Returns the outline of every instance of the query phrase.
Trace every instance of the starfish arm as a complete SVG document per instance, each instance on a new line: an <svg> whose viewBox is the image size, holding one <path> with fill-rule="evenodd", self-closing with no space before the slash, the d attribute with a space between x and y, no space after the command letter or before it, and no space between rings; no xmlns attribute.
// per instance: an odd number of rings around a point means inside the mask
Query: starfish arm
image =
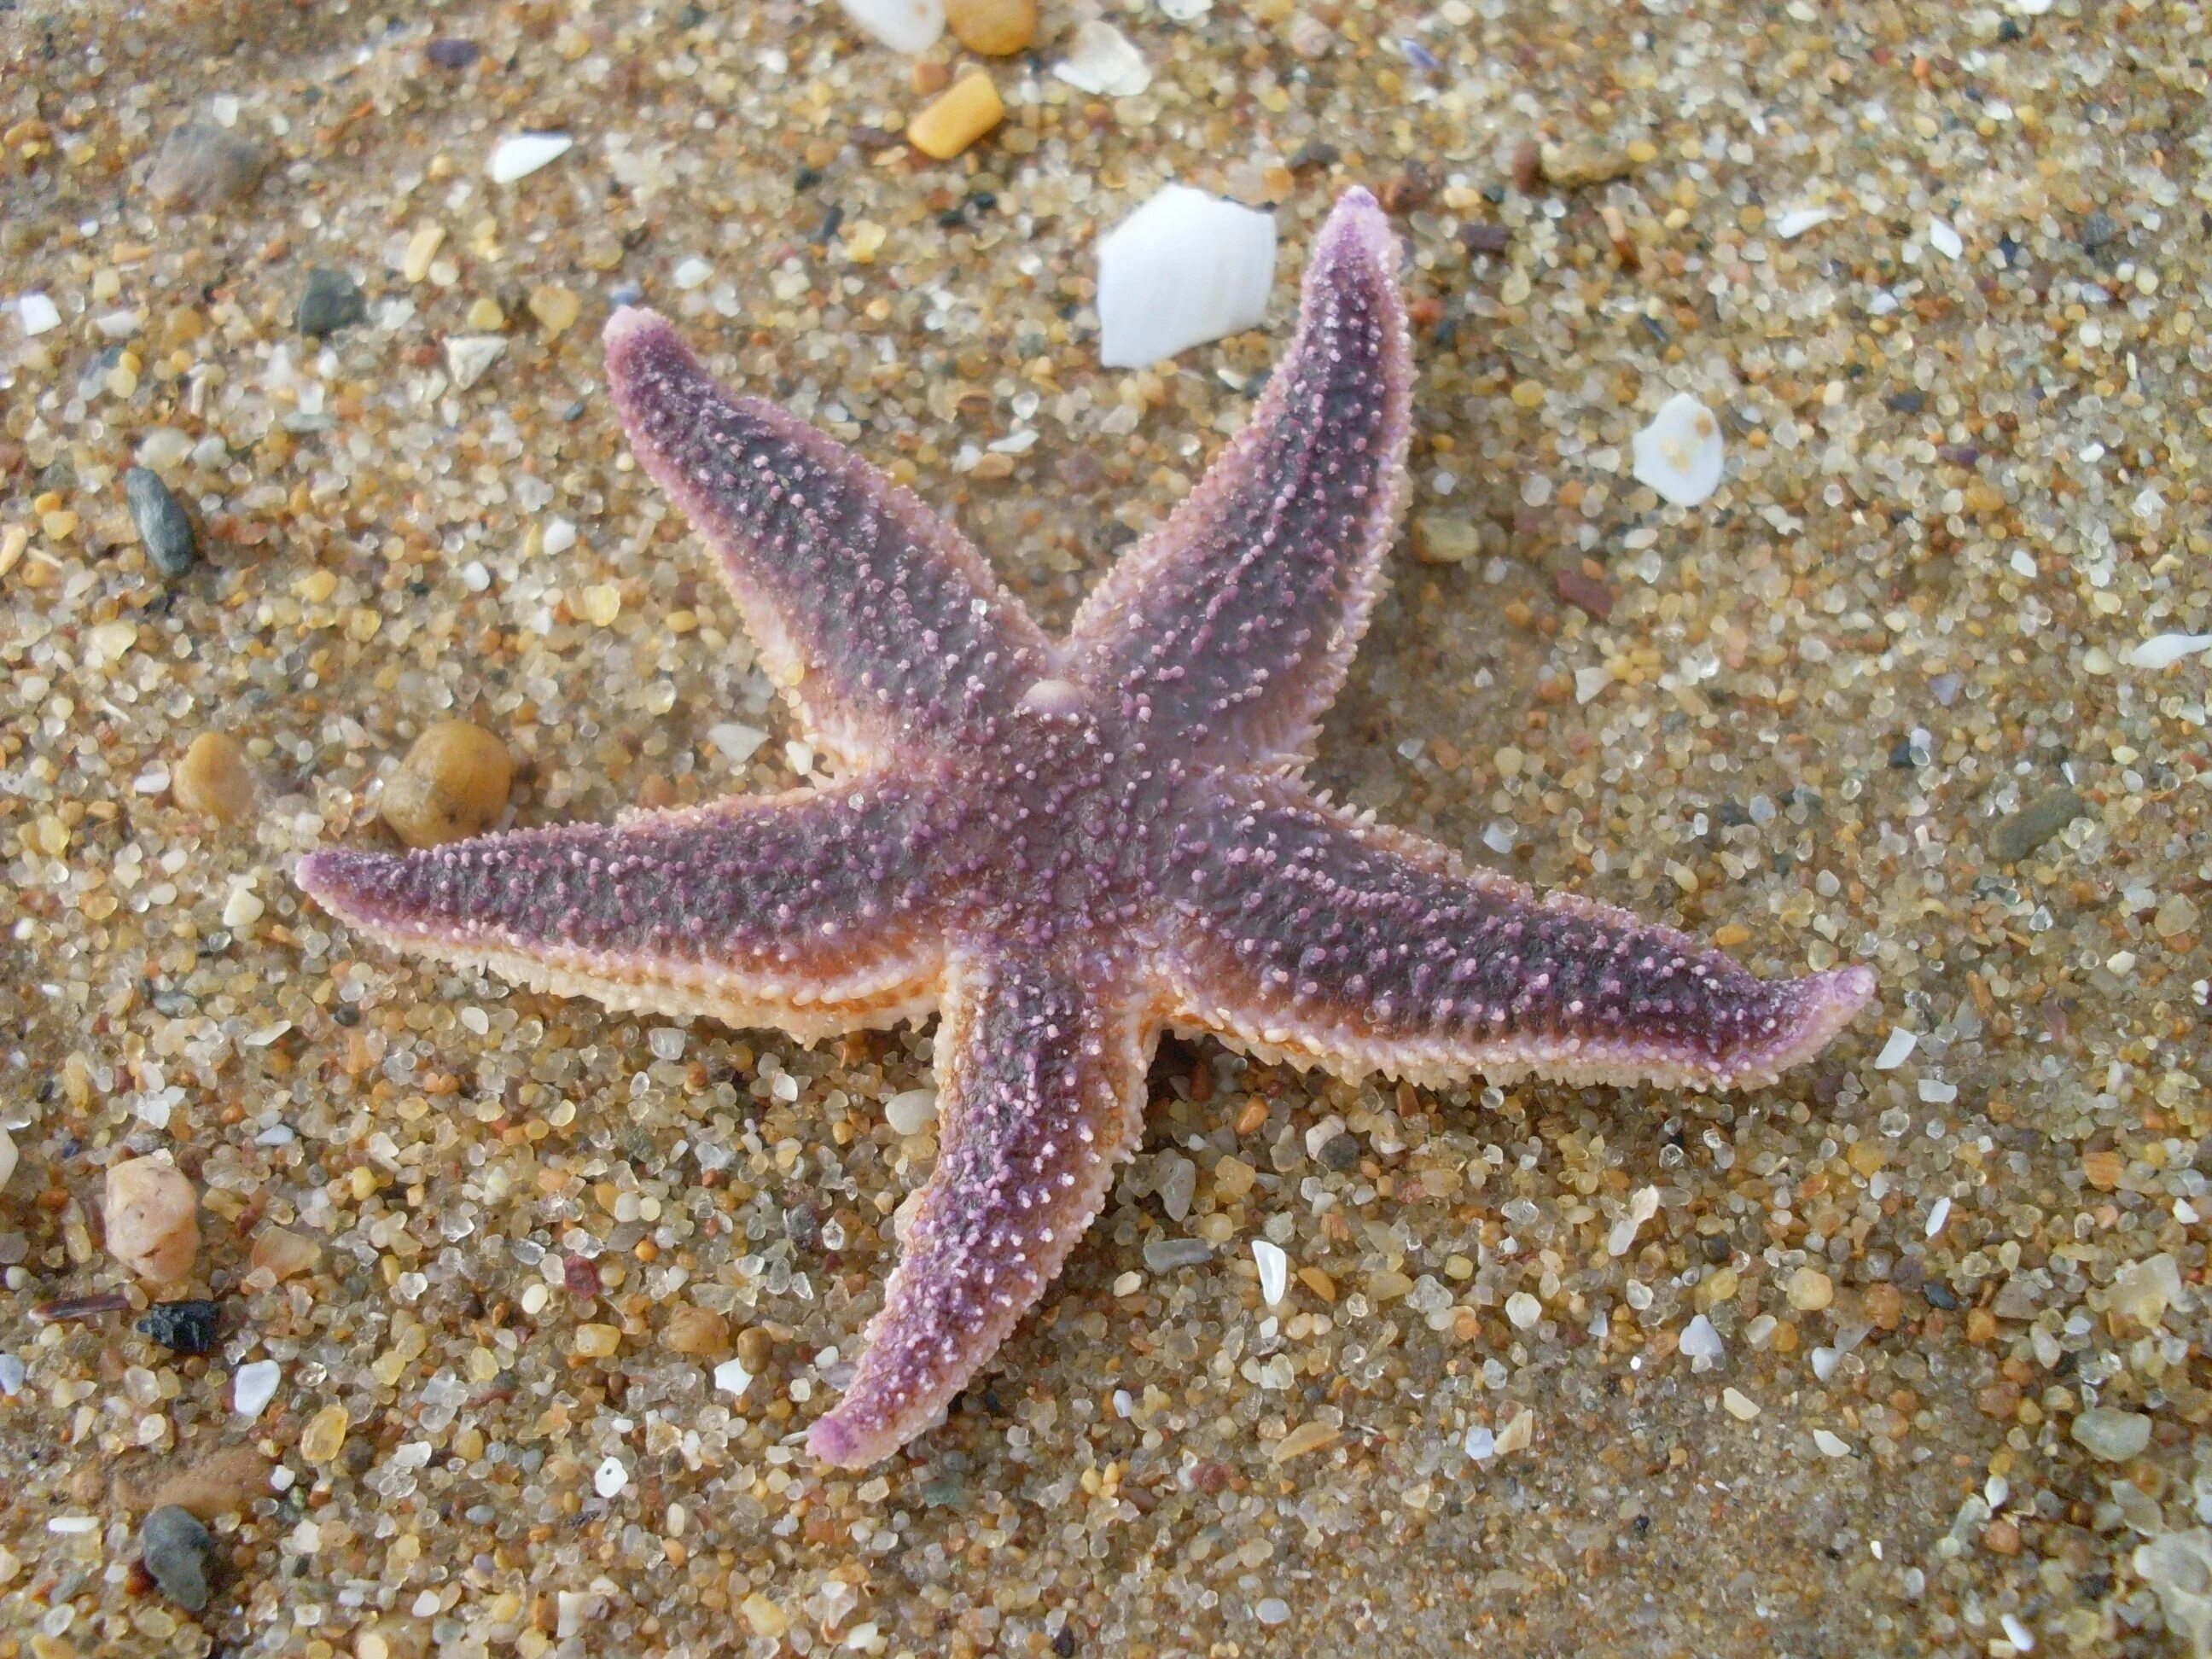
<svg viewBox="0 0 2212 1659"><path fill-rule="evenodd" d="M829 789L729 799L698 809L634 814L613 825L575 825L495 835L398 855L343 848L311 854L297 868L299 884L331 913L388 945L460 965L490 968L508 979L565 995L590 995L614 1008L715 1018L734 1026L777 1025L805 1037L924 1016L934 1005L943 921L929 877L933 788L866 776Z"/></svg>
<svg viewBox="0 0 2212 1659"><path fill-rule="evenodd" d="M1120 562L1078 613L1071 644L1080 672L1176 743L1189 743L1203 759L1306 757L1321 717L1340 687L1382 586L1381 561L1395 533L1406 494L1404 462L1411 431L1411 350L1396 275L1399 247L1372 197L1353 190L1340 201L1321 231L1307 268L1297 333L1247 425L1166 522Z"/></svg>
<svg viewBox="0 0 2212 1659"><path fill-rule="evenodd" d="M733 396L716 383L665 319L645 309L618 310L605 330L612 399L638 458L714 548L772 680L791 696L812 738L855 765L884 761L901 735L942 738L959 733L974 717L1001 712L1045 671L1054 653L1042 632L963 537L842 445L770 403Z"/></svg>
<svg viewBox="0 0 2212 1659"><path fill-rule="evenodd" d="M1442 847L1332 811L1287 779L1222 780L1211 799L1179 825L1152 969L1179 1028L1208 1030L1252 1050L1353 1077L1376 1070L1434 1083L1477 1072L1498 1082L1534 1073L1579 1083L1655 1082L1670 1087L1728 1089L1762 1085L1819 1052L1872 997L1873 974L1859 966L1789 981L1762 981L1681 933L1612 907L1565 895L1539 896L1505 878L1466 869Z"/></svg>
<svg viewBox="0 0 2212 1659"><path fill-rule="evenodd" d="M1115 1165L1132 1153L1140 1136L1145 1077L1158 1030L1149 1016L1099 967L1077 969L1005 954L955 962L937 1038L940 1154L904 1234L901 1254L852 1383L836 1407L811 1427L809 1448L831 1464L860 1468L888 1455L933 1422L1042 1293L1106 1198Z"/></svg>

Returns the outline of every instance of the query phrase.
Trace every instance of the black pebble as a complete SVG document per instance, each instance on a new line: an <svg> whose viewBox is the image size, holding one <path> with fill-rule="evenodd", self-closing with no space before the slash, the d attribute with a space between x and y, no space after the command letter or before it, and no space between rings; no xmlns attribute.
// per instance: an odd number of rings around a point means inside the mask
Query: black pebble
<svg viewBox="0 0 2212 1659"><path fill-rule="evenodd" d="M1916 415L1921 412L1925 404L1925 394L1917 390L1909 390L1891 394L1885 401L1889 408L1895 411L1910 415Z"/></svg>
<svg viewBox="0 0 2212 1659"><path fill-rule="evenodd" d="M1071 1659L1077 1650L1077 1640L1072 1626L1063 1624L1052 1638L1053 1651L1062 1659Z"/></svg>
<svg viewBox="0 0 2212 1659"><path fill-rule="evenodd" d="M441 38L429 42L425 49L426 58L436 66L451 70L465 70L475 64L481 56L482 47L473 41L454 38Z"/></svg>
<svg viewBox="0 0 2212 1659"><path fill-rule="evenodd" d="M204 1611L210 1600L209 1576L214 1556L214 1540L207 1528L187 1510L174 1504L155 1509L143 1523L140 1537L143 1561L148 1571L167 1598L195 1613Z"/></svg>
<svg viewBox="0 0 2212 1659"><path fill-rule="evenodd" d="M301 336L321 339L343 328L362 323L367 317L366 301L357 284L346 272L326 267L317 267L310 270L295 312L295 326Z"/></svg>
<svg viewBox="0 0 2212 1659"><path fill-rule="evenodd" d="M1922 1286L1922 1294L1930 1305L1945 1311L1954 1310L1960 1305L1959 1298L1948 1286L1938 1281L1929 1280Z"/></svg>
<svg viewBox="0 0 2212 1659"><path fill-rule="evenodd" d="M2119 226L2111 216L2099 210L2089 214L2082 223L2079 235L2080 243L2087 250L2094 251L2117 238L2119 234Z"/></svg>
<svg viewBox="0 0 2212 1659"><path fill-rule="evenodd" d="M180 1300L157 1304L136 1322L137 1331L173 1352L193 1355L205 1354L215 1347L219 1339L220 1308L212 1300Z"/></svg>
<svg viewBox="0 0 2212 1659"><path fill-rule="evenodd" d="M187 574L198 552L197 535L188 514L155 472L146 468L133 466L125 471L124 480L127 504L151 561L161 575L173 578Z"/></svg>

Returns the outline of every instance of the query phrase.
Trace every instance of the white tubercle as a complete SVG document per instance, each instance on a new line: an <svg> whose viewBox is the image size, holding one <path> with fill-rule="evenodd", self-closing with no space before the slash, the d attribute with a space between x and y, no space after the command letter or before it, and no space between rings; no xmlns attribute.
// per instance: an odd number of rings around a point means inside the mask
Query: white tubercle
<svg viewBox="0 0 2212 1659"><path fill-rule="evenodd" d="M1701 503L1713 494L1723 478L1723 449L1719 422L1711 410L1689 393L1679 393L1661 407L1651 422L1633 438L1633 476L1670 502L1686 506Z"/></svg>
<svg viewBox="0 0 2212 1659"><path fill-rule="evenodd" d="M1020 701L1024 708L1050 717L1066 717L1079 714L1084 705L1084 694L1081 686L1064 678L1045 678L1036 681L1026 689Z"/></svg>
<svg viewBox="0 0 2212 1659"><path fill-rule="evenodd" d="M1273 216L1185 186L1166 186L1104 236L1099 245L1098 308L1101 322L1101 362L1107 368L1140 368L1171 357L1186 349L1255 326L1262 320L1273 283L1277 240Z"/></svg>

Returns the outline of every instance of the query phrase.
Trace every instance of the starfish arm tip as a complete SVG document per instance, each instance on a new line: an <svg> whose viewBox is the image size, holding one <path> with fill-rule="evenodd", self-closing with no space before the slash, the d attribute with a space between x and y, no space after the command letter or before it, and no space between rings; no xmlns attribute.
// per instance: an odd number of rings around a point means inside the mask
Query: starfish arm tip
<svg viewBox="0 0 2212 1659"><path fill-rule="evenodd" d="M838 1468L862 1468L888 1455L890 1448L876 1445L873 1439L844 1419L841 1412L835 1410L815 1421L808 1432L806 1443L809 1452L822 1462Z"/></svg>
<svg viewBox="0 0 2212 1659"><path fill-rule="evenodd" d="M665 319L648 307L625 305L615 308L602 330L602 343L611 364L620 352L642 337L670 328Z"/></svg>

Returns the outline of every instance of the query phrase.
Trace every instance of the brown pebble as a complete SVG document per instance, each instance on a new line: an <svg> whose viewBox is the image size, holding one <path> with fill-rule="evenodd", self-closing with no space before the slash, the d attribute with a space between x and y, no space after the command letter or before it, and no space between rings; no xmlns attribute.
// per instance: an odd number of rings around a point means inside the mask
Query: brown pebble
<svg viewBox="0 0 2212 1659"><path fill-rule="evenodd" d="M1540 165L1541 153L1539 146L1532 141L1518 145L1512 154L1510 164L1510 173L1516 189L1523 193L1533 193L1541 179Z"/></svg>
<svg viewBox="0 0 2212 1659"><path fill-rule="evenodd" d="M1025 50L1036 39L1039 12L1035 0L946 0L945 12L947 27L963 46L986 56L1006 56Z"/></svg>
<svg viewBox="0 0 2212 1659"><path fill-rule="evenodd" d="M1605 584L1589 576L1577 568L1570 568L1556 571L1554 578L1555 589L1561 599L1581 609L1597 620L1603 621L1609 617L1614 605L1614 596Z"/></svg>
<svg viewBox="0 0 2212 1659"><path fill-rule="evenodd" d="M149 1157L127 1160L111 1168L106 1176L104 1212L107 1250L123 1266L139 1278L167 1285L189 1277L200 1244L197 1195L189 1180L172 1163Z"/></svg>
<svg viewBox="0 0 2212 1659"><path fill-rule="evenodd" d="M1470 254L1497 255L1505 252L1511 246L1512 233L1505 225L1484 222L1464 225L1461 230L1459 238Z"/></svg>
<svg viewBox="0 0 2212 1659"><path fill-rule="evenodd" d="M279 1281L313 1268L321 1257L321 1246L313 1240L280 1226L270 1226L255 1236L250 1258L252 1269L268 1271Z"/></svg>
<svg viewBox="0 0 2212 1659"><path fill-rule="evenodd" d="M672 1312L663 1333L663 1345L674 1352L693 1356L718 1357L729 1350L730 1342L727 1322L722 1316L708 1309L685 1304Z"/></svg>
<svg viewBox="0 0 2212 1659"><path fill-rule="evenodd" d="M1984 1546L1992 1553L2003 1556L2013 1556L2019 1553L2022 1542L2017 1525L2008 1519L1999 1518L1985 1528L1983 1536Z"/></svg>
<svg viewBox="0 0 2212 1659"><path fill-rule="evenodd" d="M746 1328L737 1338L735 1346L737 1358L745 1370L755 1376L763 1375L770 1361L773 1352L773 1340L763 1328L756 1326Z"/></svg>
<svg viewBox="0 0 2212 1659"><path fill-rule="evenodd" d="M1416 164L1385 182L1380 196L1381 205L1390 214L1411 213L1425 205L1433 193L1434 185L1425 169Z"/></svg>
<svg viewBox="0 0 2212 1659"><path fill-rule="evenodd" d="M410 847L430 847L483 832L492 824L506 805L513 778L514 764L501 740L489 732L467 721L450 720L434 723L417 738L398 770L384 786L381 811L385 821Z"/></svg>
<svg viewBox="0 0 2212 1659"><path fill-rule="evenodd" d="M255 794L254 777L243 745L227 732L210 731L196 736L172 775L172 793L176 804L183 809L227 824L240 821L252 812Z"/></svg>

